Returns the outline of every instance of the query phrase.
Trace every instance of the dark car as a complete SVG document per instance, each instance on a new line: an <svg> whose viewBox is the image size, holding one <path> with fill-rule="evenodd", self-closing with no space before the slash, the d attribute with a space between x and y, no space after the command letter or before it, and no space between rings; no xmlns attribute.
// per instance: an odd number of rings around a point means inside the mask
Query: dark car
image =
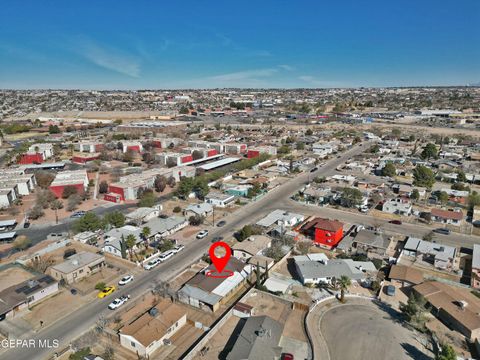
<svg viewBox="0 0 480 360"><path fill-rule="evenodd" d="M211 242L213 243L221 241L223 241L224 237L223 239L223 236L214 236L216 237L212 238Z"/></svg>
<svg viewBox="0 0 480 360"><path fill-rule="evenodd" d="M315 167L311 169L310 172L311 173L312 173L318 170L318 167Z"/></svg>
<svg viewBox="0 0 480 360"><path fill-rule="evenodd" d="M451 231L447 228L436 228L438 229L434 229L433 232L438 233L444 235L449 235Z"/></svg>
<svg viewBox="0 0 480 360"><path fill-rule="evenodd" d="M217 227L222 227L226 225L226 221L222 220L217 223Z"/></svg>
<svg viewBox="0 0 480 360"><path fill-rule="evenodd" d="M399 220L392 220L388 222L391 224L400 225L402 225L402 222Z"/></svg>
<svg viewBox="0 0 480 360"><path fill-rule="evenodd" d="M75 295L79 292L74 288L72 288L70 291L72 295Z"/></svg>
<svg viewBox="0 0 480 360"><path fill-rule="evenodd" d="M30 227L30 223L29 222L25 222L23 226L25 228L29 228Z"/></svg>

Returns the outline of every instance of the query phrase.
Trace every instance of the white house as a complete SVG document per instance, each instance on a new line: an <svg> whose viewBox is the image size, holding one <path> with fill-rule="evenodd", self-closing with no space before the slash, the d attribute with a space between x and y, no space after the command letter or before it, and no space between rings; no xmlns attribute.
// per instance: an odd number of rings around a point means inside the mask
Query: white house
<svg viewBox="0 0 480 360"><path fill-rule="evenodd" d="M386 200L383 205L382 207L382 211L392 214L396 214L400 215L409 216L412 212L412 204L410 200L409 199L398 197L400 198L395 198Z"/></svg>
<svg viewBox="0 0 480 360"><path fill-rule="evenodd" d="M235 199L235 195L230 194L226 194L218 192L210 192L205 198L205 202L214 206L224 208L231 204L232 204Z"/></svg>

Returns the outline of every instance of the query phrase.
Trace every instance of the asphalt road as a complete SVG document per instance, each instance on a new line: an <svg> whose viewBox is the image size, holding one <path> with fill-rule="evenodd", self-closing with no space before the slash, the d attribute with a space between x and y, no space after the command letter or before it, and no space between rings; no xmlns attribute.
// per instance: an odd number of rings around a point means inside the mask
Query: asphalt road
<svg viewBox="0 0 480 360"><path fill-rule="evenodd" d="M371 360L396 359L395 360L411 359L426 360L431 358L431 354L426 350L417 338L415 333L402 326L392 314L371 303L359 304L349 297L346 304L333 307L317 318L316 326L309 327L315 342L323 336L328 347L327 355L316 353L315 359L341 360L346 359ZM316 307L314 312L319 311Z"/></svg>
<svg viewBox="0 0 480 360"><path fill-rule="evenodd" d="M112 314L106 307L114 298L129 293L133 298L142 294L154 287L157 281L165 281L177 275L207 252L210 245L211 238L215 236L222 236L226 238L246 224L253 223L271 211L280 207L282 203L302 187L310 177L330 175L338 165L350 158L362 152L364 148L368 148L367 144L351 148L340 156L332 159L314 173L302 173L273 190L257 201L249 204L227 217L223 218L227 223L223 228L210 228L209 236L201 240L197 240L187 245L182 252L150 271L142 273L135 278L134 282L118 290L112 295L102 300L97 299L64 318L60 319L50 326L46 325L44 329L37 333L34 339L57 339L61 345L59 349L24 348L20 349L12 349L0 354L1 360L26 360L45 359L66 346L74 339L94 326L100 316ZM49 228L48 233L60 231ZM113 207L106 210L113 211Z"/></svg>

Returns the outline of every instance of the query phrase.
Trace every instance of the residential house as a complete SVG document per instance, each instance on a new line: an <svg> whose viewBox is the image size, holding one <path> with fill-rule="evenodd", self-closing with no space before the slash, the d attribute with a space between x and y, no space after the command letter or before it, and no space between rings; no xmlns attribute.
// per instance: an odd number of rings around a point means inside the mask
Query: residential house
<svg viewBox="0 0 480 360"><path fill-rule="evenodd" d="M58 292L58 283L49 275L44 275L42 274L20 283L9 287L0 292L0 321L14 316L16 312L20 311L30 306L39 302L43 299Z"/></svg>
<svg viewBox="0 0 480 360"><path fill-rule="evenodd" d="M245 320L240 320L245 322L234 342L230 352L226 355L226 360L239 360L254 359L261 360L280 359L282 354L282 347L279 345L281 340L284 324L281 323L265 315L260 316L253 316L249 317Z"/></svg>
<svg viewBox="0 0 480 360"><path fill-rule="evenodd" d="M287 228L291 228L300 223L304 220L304 215L293 213L280 209L276 209L265 217L255 224L265 228L269 228L275 225L283 226Z"/></svg>
<svg viewBox="0 0 480 360"><path fill-rule="evenodd" d="M171 235L187 226L188 226L188 221L185 217L177 216L172 216L165 219L161 218L155 218L148 221L145 226L150 228L151 237L156 239L164 238Z"/></svg>
<svg viewBox="0 0 480 360"><path fill-rule="evenodd" d="M415 293L424 297L431 308L431 312L444 323L449 327L461 333L470 341L474 341L480 338L480 300L470 293L469 289L464 289L441 282L433 281L427 281L413 287Z"/></svg>
<svg viewBox="0 0 480 360"><path fill-rule="evenodd" d="M194 276L193 278L186 282L182 288L178 292L178 299L182 302L201 309L214 312L218 310L220 306L234 296L239 288L246 283L247 279L252 271L252 266L248 265L232 256L228 262L223 272L230 272L234 275L227 277L215 277L207 276L206 273L211 272L216 273L216 269L213 264Z"/></svg>
<svg viewBox="0 0 480 360"><path fill-rule="evenodd" d="M114 255L120 257L122 256L122 251L121 240L125 241L129 235L133 235L135 239L135 244L133 250L137 248L140 243L144 241L141 235L141 229L138 227L130 225L126 225L120 228L115 228L105 233L104 237L105 241L104 244L103 251Z"/></svg>
<svg viewBox="0 0 480 360"><path fill-rule="evenodd" d="M384 202L382 207L382 211L392 214L395 214L405 216L409 216L412 212L412 205L411 201L407 198L398 197L398 198L389 199Z"/></svg>
<svg viewBox="0 0 480 360"><path fill-rule="evenodd" d="M342 276L346 276L355 281L360 281L373 276L377 270L372 262L355 261L351 259L341 259L329 260L325 255L320 253L321 254L309 254L302 256L295 256L294 259L296 269L301 281L304 285L309 283L316 284L322 283L327 284L331 284Z"/></svg>
<svg viewBox="0 0 480 360"><path fill-rule="evenodd" d="M272 239L270 237L263 235L252 235L246 239L241 242L237 242L232 246L233 256L240 260L245 261L255 256L263 253L263 251L271 246Z"/></svg>
<svg viewBox="0 0 480 360"><path fill-rule="evenodd" d="M440 269L447 270L452 270L455 265L455 259L457 255L457 249L454 247L439 244L412 237L408 237L401 254L402 255L413 257L429 263Z"/></svg>
<svg viewBox="0 0 480 360"><path fill-rule="evenodd" d="M344 224L340 221L320 218L314 218L302 226L300 230L302 233L311 238L315 244L320 246L325 247L330 249L334 247L340 242L343 237L343 228Z"/></svg>
<svg viewBox="0 0 480 360"><path fill-rule="evenodd" d="M106 265L104 256L89 252L80 252L69 257L63 262L50 267L49 272L52 277L59 281L62 280L68 284L72 284L101 270Z"/></svg>
<svg viewBox="0 0 480 360"><path fill-rule="evenodd" d="M457 225L457 226L461 224L463 219L463 214L461 211L457 211L437 209L432 209L431 212L431 217L433 221L444 224L453 225Z"/></svg>
<svg viewBox="0 0 480 360"><path fill-rule="evenodd" d="M161 205L152 208L148 207L140 207L125 215L125 219L127 223L139 225L159 216L161 211Z"/></svg>
<svg viewBox="0 0 480 360"><path fill-rule="evenodd" d="M199 204L192 204L187 207L184 211L184 214L187 218L191 216L198 216L207 217L213 213L213 207L211 204L207 203L201 203Z"/></svg>
<svg viewBox="0 0 480 360"><path fill-rule="evenodd" d="M205 202L212 205L216 207L224 208L232 204L234 204L233 203L235 199L235 195L227 194L211 191L210 193L205 196Z"/></svg>
<svg viewBox="0 0 480 360"><path fill-rule="evenodd" d="M171 337L175 335L186 323L187 317L186 311L179 305L163 300L157 304L147 312L125 325L119 330L120 344L125 348L135 353L139 356L150 358L155 351L167 344Z"/></svg>
<svg viewBox="0 0 480 360"><path fill-rule="evenodd" d="M392 265L390 269L389 276L391 280L392 284L396 285L401 288L406 287L417 285L423 282L424 279L422 271L419 270L411 266L397 265Z"/></svg>
<svg viewBox="0 0 480 360"><path fill-rule="evenodd" d="M366 253L364 254L374 253L383 256L385 256L390 243L390 237L385 234L374 231L366 230L360 230L355 236L353 240L352 245L356 249L357 253Z"/></svg>

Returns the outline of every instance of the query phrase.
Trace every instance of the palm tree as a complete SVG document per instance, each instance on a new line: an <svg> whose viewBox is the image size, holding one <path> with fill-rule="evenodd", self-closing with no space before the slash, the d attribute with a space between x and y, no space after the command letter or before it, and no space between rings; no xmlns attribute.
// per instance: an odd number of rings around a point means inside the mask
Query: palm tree
<svg viewBox="0 0 480 360"><path fill-rule="evenodd" d="M150 237L151 233L151 229L147 226L146 226L142 228L142 235L144 239L145 250L146 249L148 248L148 238Z"/></svg>
<svg viewBox="0 0 480 360"><path fill-rule="evenodd" d="M341 294L340 301L344 303L345 291L351 284L351 280L348 276L342 275L339 280L338 283L339 288L340 286Z"/></svg>
<svg viewBox="0 0 480 360"><path fill-rule="evenodd" d="M63 207L63 203L59 200L57 199L50 203L50 209L51 209L55 211L56 223L57 225L58 223L58 209L62 209Z"/></svg>
<svg viewBox="0 0 480 360"><path fill-rule="evenodd" d="M133 248L136 244L136 239L135 235L131 234L129 234L126 238L126 246L130 254L130 259L134 258L133 257L132 252L133 254Z"/></svg>

